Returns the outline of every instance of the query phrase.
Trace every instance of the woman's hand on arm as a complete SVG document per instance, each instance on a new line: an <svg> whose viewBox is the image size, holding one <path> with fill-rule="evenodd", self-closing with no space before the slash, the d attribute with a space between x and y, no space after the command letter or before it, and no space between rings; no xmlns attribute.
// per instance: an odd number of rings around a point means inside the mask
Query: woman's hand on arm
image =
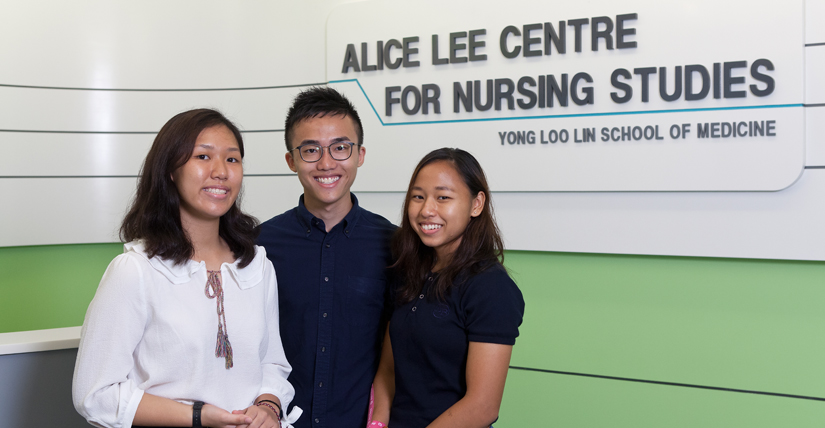
<svg viewBox="0 0 825 428"><path fill-rule="evenodd" d="M371 421L379 421L386 425L389 421L391 405L395 394L394 359L393 357L388 325L384 337L379 366L373 383L374 393L374 409Z"/></svg>
<svg viewBox="0 0 825 428"><path fill-rule="evenodd" d="M513 346L489 343L471 342L469 344L466 372L467 392L462 399L448 409L429 425L430 428L476 428L489 427L497 418L501 403L506 378Z"/></svg>
<svg viewBox="0 0 825 428"><path fill-rule="evenodd" d="M281 405L280 400L275 396L271 394L263 394L255 399L255 404L243 410L236 410L231 413L236 414L245 415L252 419L250 423L240 425L236 428L279 428L280 424L279 413L273 409L278 409ZM277 406L267 402L259 406L257 404L263 400L267 400L277 403Z"/></svg>
<svg viewBox="0 0 825 428"><path fill-rule="evenodd" d="M192 427L193 406L184 404L173 400L156 396L148 393L144 393L138 407L132 424L148 426L171 426ZM234 414L210 404L205 404L201 412L201 426L215 428L232 427L249 423L253 420L245 414Z"/></svg>

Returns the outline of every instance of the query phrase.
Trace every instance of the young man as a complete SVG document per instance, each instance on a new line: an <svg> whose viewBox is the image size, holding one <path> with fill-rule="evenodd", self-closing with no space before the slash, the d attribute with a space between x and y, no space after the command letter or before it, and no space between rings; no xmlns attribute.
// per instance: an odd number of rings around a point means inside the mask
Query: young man
<svg viewBox="0 0 825 428"><path fill-rule="evenodd" d="M278 282L281 336L286 356L293 368L289 378L296 392L293 404L305 412L293 426L297 428L361 428L366 426L371 384L376 372L386 318L384 313L387 294L387 268L391 263L389 242L395 227L386 219L361 208L350 190L358 168L364 163L363 131L359 116L350 102L332 88L313 88L299 94L288 112L285 129L286 161L292 171L296 172L304 190L297 207L263 223L258 241L275 267Z"/></svg>

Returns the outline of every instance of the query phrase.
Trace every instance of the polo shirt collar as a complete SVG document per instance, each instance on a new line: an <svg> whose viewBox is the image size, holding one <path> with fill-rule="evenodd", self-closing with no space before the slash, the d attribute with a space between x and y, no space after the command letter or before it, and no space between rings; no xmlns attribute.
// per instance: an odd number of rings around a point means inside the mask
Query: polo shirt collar
<svg viewBox="0 0 825 428"><path fill-rule="evenodd" d="M299 223L306 232L307 237L311 235L314 229L326 233L323 227L323 220L317 218L305 207L304 200L304 195L302 194L299 199L297 210L297 218ZM355 233L357 223L360 218L361 210L357 198L354 193L350 193L351 199L353 205L351 209L344 218L339 225L335 225L331 231L341 227L343 235L349 237Z"/></svg>
<svg viewBox="0 0 825 428"><path fill-rule="evenodd" d="M139 240L124 244L124 253L133 252L147 260L153 268L174 284L184 284L190 282L199 271L206 271L205 262L189 260L182 264L176 264L172 261L156 256L149 259L143 241ZM261 282L264 273L266 257L264 248L256 247L256 253L251 263L243 269L238 268L239 259L230 264L224 263L221 267L226 269L241 289L248 289Z"/></svg>

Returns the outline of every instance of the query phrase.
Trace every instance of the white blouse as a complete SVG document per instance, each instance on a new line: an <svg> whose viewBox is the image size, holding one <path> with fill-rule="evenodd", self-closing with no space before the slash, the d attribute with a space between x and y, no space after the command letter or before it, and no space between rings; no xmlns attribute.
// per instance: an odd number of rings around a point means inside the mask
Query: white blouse
<svg viewBox="0 0 825 428"><path fill-rule="evenodd" d="M262 247L257 247L254 259L246 268L238 269L237 262L220 266L228 337L233 351L234 366L226 370L224 358L215 356L218 327L217 298L210 299L206 297L207 270L204 262L190 261L179 266L158 257L148 258L140 241L125 244L123 253L111 262L86 313L73 380L73 401L78 412L91 424L102 427L127 427L131 425L144 392L188 404L200 400L228 411L246 409L263 393L277 395L285 410L294 396L294 389L287 380L291 367L285 357L279 333L278 296L275 272Z"/></svg>

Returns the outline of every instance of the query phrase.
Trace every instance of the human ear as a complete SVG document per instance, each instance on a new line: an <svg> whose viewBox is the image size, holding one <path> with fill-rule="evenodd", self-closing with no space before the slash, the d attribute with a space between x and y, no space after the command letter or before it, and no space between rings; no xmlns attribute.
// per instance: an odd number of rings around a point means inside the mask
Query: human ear
<svg viewBox="0 0 825 428"><path fill-rule="evenodd" d="M480 191L472 201L472 206L471 217L476 217L482 213L484 205L486 200L486 196L484 192Z"/></svg>
<svg viewBox="0 0 825 428"><path fill-rule="evenodd" d="M365 154L366 150L364 146L358 146L359 150L359 157L357 166L360 167L363 163L365 158Z"/></svg>
<svg viewBox="0 0 825 428"><path fill-rule="evenodd" d="M295 161L293 157L292 152L287 152L285 155L285 159L287 164L291 171L296 172L297 172L296 166L295 165Z"/></svg>

